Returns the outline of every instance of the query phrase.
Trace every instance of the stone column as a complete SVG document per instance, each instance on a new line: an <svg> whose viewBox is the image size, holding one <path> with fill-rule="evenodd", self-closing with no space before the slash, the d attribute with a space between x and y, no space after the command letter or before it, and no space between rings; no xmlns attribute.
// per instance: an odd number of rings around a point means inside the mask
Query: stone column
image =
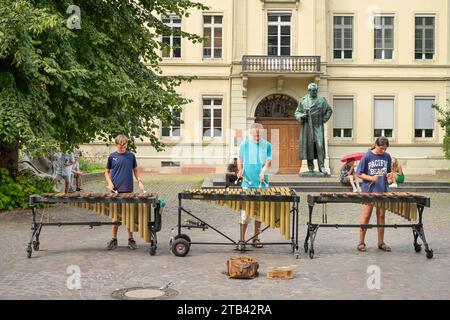
<svg viewBox="0 0 450 320"><path fill-rule="evenodd" d="M329 131L331 130L327 129L332 126L332 119L331 119L326 123L324 125L324 137L325 153L326 155L324 163L326 169L328 173L331 173L330 167L329 154L328 146L328 142L330 138L329 135ZM325 97L329 104L333 107L332 102L329 95L328 88L328 79L324 78L320 78L316 80L316 83L318 83L319 89L318 94L323 96L324 97Z"/></svg>

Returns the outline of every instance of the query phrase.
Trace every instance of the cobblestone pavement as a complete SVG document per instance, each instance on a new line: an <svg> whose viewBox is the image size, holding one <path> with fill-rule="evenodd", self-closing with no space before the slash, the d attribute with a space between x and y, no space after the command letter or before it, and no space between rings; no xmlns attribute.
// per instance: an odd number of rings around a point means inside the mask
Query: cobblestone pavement
<svg viewBox="0 0 450 320"><path fill-rule="evenodd" d="M386 229L386 241L394 250L388 254L376 248L376 230L369 230L367 238L368 251L364 254L355 250L358 239L358 229L319 229L315 245L315 258L310 260L302 250L296 260L289 245L270 246L245 252L260 262L260 276L252 280L230 280L221 272L226 270L226 261L229 257L238 255L233 246L192 245L190 253L184 258L176 257L169 251L169 239L177 218L177 192L195 184L187 182L180 184L153 184L149 189L169 201L163 217L163 228L158 234L158 249L155 257L147 253L147 245L137 238L138 250L132 251L126 248L127 234L122 226L119 230L119 248L113 251L106 251L105 246L112 234L109 225L91 229L82 226L60 227L44 227L41 236L41 250L33 253L31 260L26 258L26 247L30 234L31 213L27 210L0 213L0 299L111 299L111 293L115 290L132 287L161 286L170 281L174 283L173 288L180 293L172 299L397 299L450 299L450 198L448 194L430 194L432 207L425 209L424 222L427 239L435 253L434 258L428 261L423 253L415 253L412 244L412 233L410 229ZM185 206L233 238L238 239L238 216L234 211L211 204L194 201L184 201ZM43 210L51 221L101 220L105 218L81 208L58 206ZM328 205L328 223L358 223L361 207L354 204ZM267 267L292 266L296 277L291 280L270 280L266 278ZM210 230L193 230L184 230L194 241L221 241L226 240ZM305 237L307 214L304 194L300 194L301 199L299 228L300 248ZM372 266L380 267L380 289L368 289L367 283ZM70 266L78 266L81 272L81 289L67 289L71 282ZM276 229L266 231L261 237L263 241L284 241ZM85 187L91 191L100 192L105 191L104 182L94 182ZM404 223L400 217L388 213L388 222ZM317 222L320 216L321 210L317 212Z"/></svg>

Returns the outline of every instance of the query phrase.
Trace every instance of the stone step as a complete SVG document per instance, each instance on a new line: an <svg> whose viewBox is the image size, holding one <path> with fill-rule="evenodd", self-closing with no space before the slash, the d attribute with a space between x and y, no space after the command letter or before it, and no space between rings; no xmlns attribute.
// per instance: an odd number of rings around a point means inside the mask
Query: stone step
<svg viewBox="0 0 450 320"><path fill-rule="evenodd" d="M341 182L335 181L271 181L270 184L274 186L285 186L285 185L302 187L303 186L342 186ZM426 187L424 186L443 187L450 187L450 182L444 182L422 181L411 181L403 184L398 187L416 187L421 186ZM222 179L218 180L219 179L213 179L212 184L219 186L224 186L226 182Z"/></svg>
<svg viewBox="0 0 450 320"><path fill-rule="evenodd" d="M344 186L338 182L322 182L318 181L298 182L285 182L277 181L270 184L273 187L277 187L282 186L291 188L299 192L351 192L352 188L349 186ZM418 182L409 182L401 185L397 188L391 188L390 191L395 192L406 192L429 193L450 193L450 183L442 182L430 182L426 181L422 182L416 181ZM204 186L215 187L224 187L226 182L214 180L212 183L205 181Z"/></svg>
<svg viewBox="0 0 450 320"><path fill-rule="evenodd" d="M450 193L450 187L428 186L404 186L396 188L390 188L390 192L405 192L426 193ZM322 187L314 186L287 186L298 192L351 192L353 188L344 186L335 186L337 187L329 186L320 186Z"/></svg>

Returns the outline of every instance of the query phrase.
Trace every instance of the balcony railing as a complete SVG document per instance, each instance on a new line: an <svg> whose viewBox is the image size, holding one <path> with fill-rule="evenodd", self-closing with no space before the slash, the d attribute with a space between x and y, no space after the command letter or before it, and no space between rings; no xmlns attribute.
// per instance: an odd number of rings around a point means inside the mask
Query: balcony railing
<svg viewBox="0 0 450 320"><path fill-rule="evenodd" d="M242 64L243 66L242 72L247 73L315 73L320 72L320 56L284 56L282 57L278 56L243 56Z"/></svg>

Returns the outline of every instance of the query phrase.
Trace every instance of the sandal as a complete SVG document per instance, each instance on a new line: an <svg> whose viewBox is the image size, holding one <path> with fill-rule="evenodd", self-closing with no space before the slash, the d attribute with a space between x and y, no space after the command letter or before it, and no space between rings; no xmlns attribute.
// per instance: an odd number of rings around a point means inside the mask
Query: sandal
<svg viewBox="0 0 450 320"><path fill-rule="evenodd" d="M258 248L263 248L263 246L258 238L254 238L252 242L253 242L252 245L253 247Z"/></svg>
<svg viewBox="0 0 450 320"><path fill-rule="evenodd" d="M357 247L357 250L361 252L366 252L366 244L364 243L359 243Z"/></svg>
<svg viewBox="0 0 450 320"><path fill-rule="evenodd" d="M378 247L379 249L384 251L387 252L391 252L391 248L384 243L382 243L378 245Z"/></svg>

